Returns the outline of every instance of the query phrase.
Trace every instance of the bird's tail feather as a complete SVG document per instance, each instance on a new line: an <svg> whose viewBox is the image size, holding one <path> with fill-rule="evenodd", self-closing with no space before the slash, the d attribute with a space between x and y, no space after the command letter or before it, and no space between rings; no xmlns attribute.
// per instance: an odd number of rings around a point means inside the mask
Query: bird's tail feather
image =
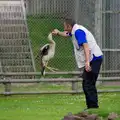
<svg viewBox="0 0 120 120"><path fill-rule="evenodd" d="M41 76L44 76L45 74L45 66L43 66L41 70Z"/></svg>

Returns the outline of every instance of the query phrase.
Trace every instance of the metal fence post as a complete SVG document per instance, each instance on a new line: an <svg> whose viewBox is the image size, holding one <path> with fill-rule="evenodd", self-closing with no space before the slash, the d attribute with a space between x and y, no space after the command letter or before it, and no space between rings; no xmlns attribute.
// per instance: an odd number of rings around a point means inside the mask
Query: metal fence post
<svg viewBox="0 0 120 120"><path fill-rule="evenodd" d="M75 6L74 10L75 8L74 15L74 19L77 23L79 20L79 7L80 7L79 3L80 5L79 1L81 0L75 0L75 4L74 8Z"/></svg>
<svg viewBox="0 0 120 120"><path fill-rule="evenodd" d="M96 0L95 5L95 37L97 41L97 42L101 49L102 49L102 0ZM97 84L101 84L102 82L101 81L97 81Z"/></svg>
<svg viewBox="0 0 120 120"><path fill-rule="evenodd" d="M74 13L74 17L73 15L75 21L78 22L79 20L79 0L75 0L75 4L74 8L75 6L74 11L75 9ZM78 83L76 82L72 82L72 89L73 91L78 89ZM77 64L76 64L75 71L78 71ZM76 78L77 80L77 76L73 76ZM74 62L76 63L76 61ZM74 57L74 59L75 59L75 58Z"/></svg>
<svg viewBox="0 0 120 120"><path fill-rule="evenodd" d="M97 42L102 49L102 0L96 0L95 7L95 35Z"/></svg>

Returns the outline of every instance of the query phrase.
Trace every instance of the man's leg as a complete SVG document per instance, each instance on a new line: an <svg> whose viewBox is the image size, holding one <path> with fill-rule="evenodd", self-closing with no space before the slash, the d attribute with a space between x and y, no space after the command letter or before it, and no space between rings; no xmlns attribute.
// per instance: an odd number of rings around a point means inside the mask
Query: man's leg
<svg viewBox="0 0 120 120"><path fill-rule="evenodd" d="M92 72L88 72L84 71L83 76L83 89L85 94L87 107L90 108L97 108L98 106L98 100L96 86L95 87L96 80L94 74Z"/></svg>
<svg viewBox="0 0 120 120"><path fill-rule="evenodd" d="M84 69L83 78L83 90L85 94L87 107L90 108L98 108L98 98L97 94L96 83L98 76L101 64L102 61L101 60L97 60L91 63L92 71L88 72L87 73Z"/></svg>

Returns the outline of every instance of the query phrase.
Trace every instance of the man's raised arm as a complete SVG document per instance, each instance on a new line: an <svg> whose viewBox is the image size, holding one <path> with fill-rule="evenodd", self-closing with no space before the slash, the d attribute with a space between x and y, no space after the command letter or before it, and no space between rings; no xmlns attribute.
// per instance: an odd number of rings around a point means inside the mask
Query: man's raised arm
<svg viewBox="0 0 120 120"><path fill-rule="evenodd" d="M52 32L53 35L60 35L58 36L68 37L69 35L70 34L66 31L64 31L62 32L57 29L54 29Z"/></svg>

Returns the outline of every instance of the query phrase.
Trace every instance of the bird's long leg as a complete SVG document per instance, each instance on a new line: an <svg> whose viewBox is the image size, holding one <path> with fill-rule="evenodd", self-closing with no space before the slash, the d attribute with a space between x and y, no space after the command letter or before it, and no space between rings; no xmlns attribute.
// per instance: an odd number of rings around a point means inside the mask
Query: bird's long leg
<svg viewBox="0 0 120 120"><path fill-rule="evenodd" d="M56 71L60 69L58 69L53 67L48 67L47 65L47 68L51 69Z"/></svg>
<svg viewBox="0 0 120 120"><path fill-rule="evenodd" d="M43 66L41 71L41 75L44 76L45 76L45 66Z"/></svg>
<svg viewBox="0 0 120 120"><path fill-rule="evenodd" d="M48 62L46 62L45 67L49 70L53 72L55 71L49 67L48 66Z"/></svg>
<svg viewBox="0 0 120 120"><path fill-rule="evenodd" d="M49 70L53 72L55 71L53 70L52 69L48 67L48 62L46 62L45 67Z"/></svg>
<svg viewBox="0 0 120 120"><path fill-rule="evenodd" d="M45 76L45 63L43 61L41 56L41 64L40 62L41 66L41 75L44 76Z"/></svg>
<svg viewBox="0 0 120 120"><path fill-rule="evenodd" d="M45 66L46 66L46 68L53 72L56 72L54 71L59 70L57 69L52 67L48 67L48 61Z"/></svg>
<svg viewBox="0 0 120 120"><path fill-rule="evenodd" d="M54 70L47 66L46 67L46 68L53 72L56 72Z"/></svg>

